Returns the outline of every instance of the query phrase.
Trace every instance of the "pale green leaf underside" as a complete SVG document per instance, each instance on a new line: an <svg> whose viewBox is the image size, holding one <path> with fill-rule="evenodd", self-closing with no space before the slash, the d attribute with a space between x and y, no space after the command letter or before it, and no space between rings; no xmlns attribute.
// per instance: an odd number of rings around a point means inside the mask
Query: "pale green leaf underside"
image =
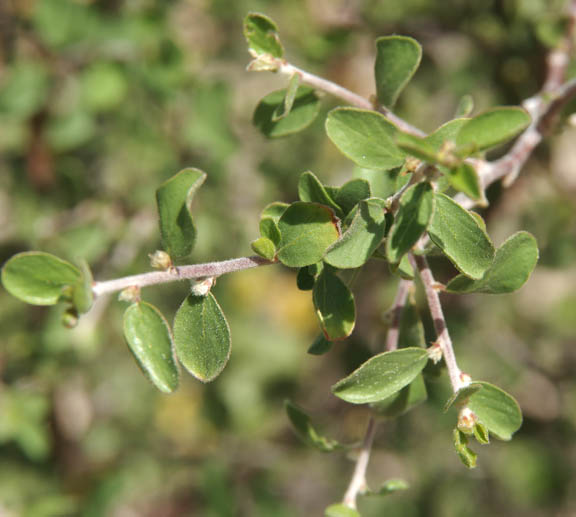
<svg viewBox="0 0 576 517"><path fill-rule="evenodd" d="M230 356L231 346L230 332L225 316L211 292L204 296L198 296L190 295L185 299L175 315L174 324L174 340L177 357L186 369L194 376L202 382L209 382L219 375L225 366Z"/></svg>
<svg viewBox="0 0 576 517"><path fill-rule="evenodd" d="M2 269L2 282L5 289L15 297L27 303L35 305L52 305L57 303L62 296L64 287L72 286L81 280L81 273L75 266L51 254L42 252L23 252L12 257L5 263Z"/></svg>
<svg viewBox="0 0 576 517"><path fill-rule="evenodd" d="M179 378L178 368L174 356L172 338L168 324L156 307L144 302L140 302L131 305L125 312L123 323L124 336L130 349L141 368L153 384L162 392L169 393L178 388Z"/></svg>
<svg viewBox="0 0 576 517"><path fill-rule="evenodd" d="M424 368L428 360L428 355L425 349L414 347L384 353L374 356L345 378L335 384L332 388L333 393L340 398L350 403L359 404L378 402L394 394L412 382Z"/></svg>
<svg viewBox="0 0 576 517"><path fill-rule="evenodd" d="M499 294L512 292L520 288L528 279L538 260L538 251L536 239L529 232L518 232L505 241L496 252L493 263L481 278L477 280L469 278L464 275L459 275L451 280L446 287L447 292L460 293L469 293L474 292L490 294Z"/></svg>
<svg viewBox="0 0 576 517"><path fill-rule="evenodd" d="M354 108L336 108L329 113L326 122L326 130L330 139L342 153L360 166L373 169L390 169L400 166L404 160L404 155L396 145L394 141L397 128L382 115L373 111Z"/></svg>
<svg viewBox="0 0 576 517"><path fill-rule="evenodd" d="M452 199L443 194L435 194L436 203L432 220L428 228L428 233L433 241L461 272L470 277L476 279L481 278L492 263L494 256L494 248L484 229L479 224L476 218Z"/></svg>

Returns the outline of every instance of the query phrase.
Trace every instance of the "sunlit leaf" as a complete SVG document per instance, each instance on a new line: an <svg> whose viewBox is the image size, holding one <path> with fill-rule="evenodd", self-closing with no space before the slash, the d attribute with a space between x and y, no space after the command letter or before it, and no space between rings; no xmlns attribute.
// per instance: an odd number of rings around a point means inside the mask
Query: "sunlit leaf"
<svg viewBox="0 0 576 517"><path fill-rule="evenodd" d="M257 57L263 54L269 54L274 57L280 58L284 55L284 50L278 36L278 30L275 22L265 15L257 13L249 13L244 20L244 35L248 43L249 49L253 56Z"/></svg>

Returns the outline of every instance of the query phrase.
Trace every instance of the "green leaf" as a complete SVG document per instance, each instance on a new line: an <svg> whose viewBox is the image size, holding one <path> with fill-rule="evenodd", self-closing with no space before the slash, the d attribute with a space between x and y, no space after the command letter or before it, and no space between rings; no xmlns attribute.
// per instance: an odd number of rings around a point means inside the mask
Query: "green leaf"
<svg viewBox="0 0 576 517"><path fill-rule="evenodd" d="M284 101L276 110L273 115L273 121L276 122L281 119L287 116L291 111L294 103L295 97L299 87L300 81L300 76L298 73L294 73L291 77L285 94Z"/></svg>
<svg viewBox="0 0 576 517"><path fill-rule="evenodd" d="M337 503L329 506L325 511L325 517L361 517L358 511L347 506L341 503Z"/></svg>
<svg viewBox="0 0 576 517"><path fill-rule="evenodd" d="M458 275L447 284L446 291L454 293L467 293L476 292L490 294L499 294L512 292L520 288L528 279L538 260L538 251L536 239L529 232L518 232L505 241L496 252L492 265L485 273L483 277L477 280L471 279L463 275Z"/></svg>
<svg viewBox="0 0 576 517"><path fill-rule="evenodd" d="M445 405L443 411L447 412L452 406L461 407L466 405L471 395L482 389L482 385L479 383L472 383L467 386L460 388L457 392L452 395Z"/></svg>
<svg viewBox="0 0 576 517"><path fill-rule="evenodd" d="M261 219L270 218L277 223L282 215L290 205L287 203L277 201L269 204L262 210L261 215Z"/></svg>
<svg viewBox="0 0 576 517"><path fill-rule="evenodd" d="M522 414L519 405L513 397L498 387L486 382L477 382L482 385L482 389L471 395L467 405L467 407L475 413L481 423L494 435L501 440L507 441L511 439L513 434L522 426Z"/></svg>
<svg viewBox="0 0 576 517"><path fill-rule="evenodd" d="M425 366L428 360L428 355L425 349L414 347L382 353L373 357L367 361L351 374L337 383L332 388L333 393L340 398L350 403L359 404L378 402L396 393L409 384L415 379Z"/></svg>
<svg viewBox="0 0 576 517"><path fill-rule="evenodd" d="M139 302L129 306L124 315L123 324L124 335L129 347L141 368L153 384L162 392L169 393L175 390L179 383L179 374L173 351L173 343L169 325L158 309L149 303Z"/></svg>
<svg viewBox="0 0 576 517"><path fill-rule="evenodd" d="M486 445L490 443L489 436L489 432L487 428L482 423L478 422L474 427L473 432L474 436L478 442L483 445Z"/></svg>
<svg viewBox="0 0 576 517"><path fill-rule="evenodd" d="M300 267L313 264L320 261L323 257L328 247L337 240L340 235L337 219L331 209L325 206L313 203L295 202L288 207L279 220L278 225L281 235L281 239L277 254L278 259L288 267Z"/></svg>
<svg viewBox="0 0 576 517"><path fill-rule="evenodd" d="M177 356L180 361L189 372L202 382L209 382L219 375L225 366L230 356L231 346L230 331L225 317L212 292L204 296L188 295L176 313L174 321L174 339Z"/></svg>
<svg viewBox="0 0 576 517"><path fill-rule="evenodd" d="M311 171L306 171L300 175L298 186L298 195L300 200L304 202L312 202L321 204L330 207L337 215L342 216L342 211L338 205L327 192L325 188L317 177Z"/></svg>
<svg viewBox="0 0 576 517"><path fill-rule="evenodd" d="M444 143L448 141L455 142L457 136L461 129L470 119L464 118L456 118L442 125L431 134L424 138L428 144L432 146L437 152L441 150Z"/></svg>
<svg viewBox="0 0 576 517"><path fill-rule="evenodd" d="M315 276L310 270L310 266L307 266L300 268L297 274L297 286L299 290L305 291L312 290L314 286L315 280Z"/></svg>
<svg viewBox="0 0 576 517"><path fill-rule="evenodd" d="M376 41L377 53L375 63L375 74L377 97L379 103L389 108L393 107L399 95L416 71L420 63L422 52L420 44L410 37L393 35L379 38Z"/></svg>
<svg viewBox="0 0 576 517"><path fill-rule="evenodd" d="M400 166L404 160L404 155L395 144L394 139L398 129L382 115L373 111L354 108L336 108L329 113L326 122L326 130L330 139L342 153L360 166L373 169L390 169Z"/></svg>
<svg viewBox="0 0 576 517"><path fill-rule="evenodd" d="M443 194L435 194L436 203L434 213L428 232L432 240L463 274L475 279L480 279L491 265L494 257L494 247L485 231L479 224L475 217L453 200Z"/></svg>
<svg viewBox="0 0 576 517"><path fill-rule="evenodd" d="M259 227L261 236L266 238L270 240L275 246L279 245L281 237L279 228L276 221L271 217L264 217L260 220Z"/></svg>
<svg viewBox="0 0 576 517"><path fill-rule="evenodd" d="M253 116L253 123L267 138L280 138L301 131L310 125L314 120L318 114L320 107L319 99L313 89L306 87L300 87L296 93L291 111L283 117L275 120L275 114L279 107L284 105L284 99L286 94L285 90L278 90L271 93L264 97L257 106Z"/></svg>
<svg viewBox="0 0 576 517"><path fill-rule="evenodd" d="M347 214L361 201L371 197L371 189L368 180L357 178L349 181L340 187L337 192L335 199L336 203L341 207L345 214Z"/></svg>
<svg viewBox="0 0 576 517"><path fill-rule="evenodd" d="M81 273L75 266L53 255L42 252L24 252L11 257L4 265L2 269L2 282L5 288L10 294L27 303L34 305L54 305L60 300L66 287L76 285L81 279Z"/></svg>
<svg viewBox="0 0 576 517"><path fill-rule="evenodd" d="M399 322L398 348L420 347L425 348L426 342L423 324L419 313L417 309L414 292L411 291L408 296Z"/></svg>
<svg viewBox="0 0 576 517"><path fill-rule="evenodd" d="M89 311L93 304L94 299L94 295L92 287L93 281L92 274L86 262L81 263L81 277L72 288L72 304L79 313L85 313Z"/></svg>
<svg viewBox="0 0 576 517"><path fill-rule="evenodd" d="M276 58L283 58L284 50L279 38L276 24L268 17L262 14L256 13L249 13L244 20L244 35L248 43L250 52L255 58L264 54L268 54Z"/></svg>
<svg viewBox="0 0 576 517"><path fill-rule="evenodd" d="M474 108L474 101L472 95L467 94L462 96L457 107L455 114L455 118L468 117L472 112Z"/></svg>
<svg viewBox="0 0 576 517"><path fill-rule="evenodd" d="M196 237L196 230L191 213L191 205L196 192L206 179L206 174L198 169L188 168L181 171L165 182L157 189L156 194L162 243L165 250L173 258L180 258L188 256L192 251Z"/></svg>
<svg viewBox="0 0 576 517"><path fill-rule="evenodd" d="M337 268L343 269L360 267L368 260L384 238L386 227L386 221L385 217L386 205L384 200L376 198L360 201L356 213L349 227L339 240L328 249L324 258L325 262Z"/></svg>
<svg viewBox="0 0 576 517"><path fill-rule="evenodd" d="M369 183L372 197L377 197L382 199L386 199L394 194L397 190L396 182L401 169L400 167L395 169L387 170L379 170L356 167L355 166L353 175L357 179L363 179Z"/></svg>
<svg viewBox="0 0 576 517"><path fill-rule="evenodd" d="M260 256L269 260L274 260L276 249L274 243L269 239L265 237L261 237L251 242L251 247L254 252Z"/></svg>
<svg viewBox="0 0 576 517"><path fill-rule="evenodd" d="M328 352L332 348L333 344L331 341L327 340L323 334L319 334L314 341L310 346L307 353L311 355L322 355Z"/></svg>
<svg viewBox="0 0 576 517"><path fill-rule="evenodd" d="M313 300L316 311L323 333L327 340L334 341L345 339L352 333L355 322L355 306L353 294L339 277L325 269L317 278L313 290Z"/></svg>
<svg viewBox="0 0 576 517"><path fill-rule="evenodd" d="M414 280L414 271L413 267L410 262L407 253L402 258L398 264L389 263L389 268L392 273L404 279L410 280Z"/></svg>
<svg viewBox="0 0 576 517"><path fill-rule="evenodd" d="M466 467L471 469L476 467L477 459L477 454L472 451L467 445L468 443L468 439L466 435L459 430L460 429L455 428L453 432L454 445L457 453L459 457L462 462Z"/></svg>
<svg viewBox="0 0 576 517"><path fill-rule="evenodd" d="M458 191L464 193L471 199L478 201L483 199L483 190L480 183L480 179L474 167L468 163L464 162L453 168L445 169L444 172L451 186Z"/></svg>
<svg viewBox="0 0 576 517"><path fill-rule="evenodd" d="M484 112L469 120L463 125L458 134L455 142L459 146L471 145L475 151L482 151L488 149L513 138L529 126L531 119L530 115L523 109L518 107L499 107Z"/></svg>
<svg viewBox="0 0 576 517"><path fill-rule="evenodd" d="M313 426L308 415L300 408L289 401L285 401L285 408L289 419L297 436L306 444L322 452L332 452L332 451L344 448L339 442L327 438L321 435Z"/></svg>
<svg viewBox="0 0 576 517"><path fill-rule="evenodd" d="M399 202L398 210L386 241L386 254L389 261L394 264L400 262L401 258L413 247L428 227L435 211L435 198L433 190L430 184L424 182L409 187L402 195Z"/></svg>
<svg viewBox="0 0 576 517"><path fill-rule="evenodd" d="M438 151L434 147L433 145L428 142L426 138L416 136L408 133L398 132L395 140L398 147L408 154L425 162L434 164L439 163Z"/></svg>
<svg viewBox="0 0 576 517"><path fill-rule="evenodd" d="M391 479L384 482L380 488L374 491L368 490L362 493L362 495L373 496L379 496L388 495L395 492L405 490L409 488L408 484L405 480L399 479Z"/></svg>

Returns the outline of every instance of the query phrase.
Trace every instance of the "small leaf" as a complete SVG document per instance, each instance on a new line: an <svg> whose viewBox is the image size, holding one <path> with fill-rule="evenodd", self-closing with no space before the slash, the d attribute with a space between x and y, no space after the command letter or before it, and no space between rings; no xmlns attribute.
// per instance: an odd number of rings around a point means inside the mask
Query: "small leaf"
<svg viewBox="0 0 576 517"><path fill-rule="evenodd" d="M483 190L480 183L480 179L474 167L470 163L463 162L456 167L444 170L445 174L451 186L458 191L463 193L469 197L469 198L477 201L483 199Z"/></svg>
<svg viewBox="0 0 576 517"><path fill-rule="evenodd" d="M314 341L310 346L307 353L311 355L323 355L329 351L332 348L333 344L331 341L327 340L323 334L319 334Z"/></svg>
<svg viewBox="0 0 576 517"><path fill-rule="evenodd" d="M326 130L330 139L341 152L361 167L376 169L390 169L400 166L404 160L404 155L395 144L394 139L398 129L382 115L373 111L354 108L336 108L329 113L326 122Z"/></svg>
<svg viewBox="0 0 576 517"><path fill-rule="evenodd" d="M278 36L278 30L276 24L267 16L257 13L249 13L244 20L244 35L248 43L249 49L253 56L257 57L263 54L268 54L276 58L283 58L284 50Z"/></svg>
<svg viewBox="0 0 576 517"><path fill-rule="evenodd" d="M319 99L312 88L304 87L300 87L296 93L291 111L283 117L275 120L274 115L281 105L283 106L286 93L285 90L278 90L271 93L264 97L257 106L253 116L253 123L267 138L280 138L301 131L310 125L314 120L318 114L320 107Z"/></svg>
<svg viewBox="0 0 576 517"><path fill-rule="evenodd" d="M344 448L339 442L327 438L321 435L313 426L308 415L300 408L289 401L285 401L285 408L289 419L297 436L306 444L322 452L331 452L336 450Z"/></svg>
<svg viewBox="0 0 576 517"><path fill-rule="evenodd" d="M281 241L277 253L278 259L288 267L299 267L314 264L322 259L327 248L338 239L339 235L338 221L333 213L328 207L314 203L296 202L288 207L277 224L281 234Z"/></svg>
<svg viewBox="0 0 576 517"><path fill-rule="evenodd" d="M275 256L276 249L274 243L269 239L265 237L261 237L251 242L251 247L254 252L260 256L269 260L273 261Z"/></svg>
<svg viewBox="0 0 576 517"><path fill-rule="evenodd" d="M482 389L471 395L467 407L475 413L479 420L488 430L488 431L501 440L507 441L511 439L513 434L522 426L522 414L519 405L513 397L498 387L486 382L478 382L482 385Z"/></svg>
<svg viewBox="0 0 576 517"><path fill-rule="evenodd" d="M361 201L371 197L371 191L369 182L365 179L357 178L349 181L340 187L337 192L335 199L336 203L341 207L345 214L347 214Z"/></svg>
<svg viewBox="0 0 576 517"><path fill-rule="evenodd" d="M77 284L81 279L81 273L75 266L53 255L42 252L24 252L11 257L4 265L2 269L2 282L5 288L10 294L27 303L34 305L54 305L63 297L65 288Z"/></svg>
<svg viewBox="0 0 576 517"><path fill-rule="evenodd" d="M463 275L458 275L447 284L446 291L454 293L467 293L476 292L490 294L499 294L512 292L520 288L528 279L538 260L538 251L536 239L529 232L518 232L505 241L496 252L492 265L485 273L483 277L477 280L471 279Z"/></svg>
<svg viewBox="0 0 576 517"><path fill-rule="evenodd" d="M395 169L387 170L378 170L358 167L354 167L354 177L358 179L362 179L368 182L370 186L371 196L386 199L394 194L397 190L396 182L401 169L400 167Z"/></svg>
<svg viewBox="0 0 576 517"><path fill-rule="evenodd" d="M474 101L472 95L467 94L462 96L457 107L455 114L455 118L468 117L472 112L474 108Z"/></svg>
<svg viewBox="0 0 576 517"><path fill-rule="evenodd" d="M375 74L377 97L379 103L389 108L393 107L399 95L416 71L420 63L422 52L420 44L413 38L395 35L376 39L377 54L375 62Z"/></svg>
<svg viewBox="0 0 576 517"><path fill-rule="evenodd" d="M382 496L391 494L398 491L407 490L409 487L408 483L404 480L400 479L393 479L385 481L379 489L374 491L368 490L362 493L362 495L373 496Z"/></svg>
<svg viewBox="0 0 576 517"><path fill-rule="evenodd" d="M324 258L325 262L337 268L343 269L361 267L370 257L383 240L386 229L386 221L385 217L386 207L386 201L375 198L362 201L358 204L356 213L349 227L339 240L328 249Z"/></svg>
<svg viewBox="0 0 576 517"><path fill-rule="evenodd" d="M290 205L287 203L277 201L269 204L262 210L261 215L261 219L270 218L277 223L282 215Z"/></svg>
<svg viewBox="0 0 576 517"><path fill-rule="evenodd" d="M352 333L355 322L355 306L353 294L339 277L325 269L318 277L314 285L313 294L313 300L317 315L324 334L327 340L334 341L345 339Z"/></svg>
<svg viewBox="0 0 576 517"><path fill-rule="evenodd" d="M476 152L485 150L510 140L516 136L530 125L531 117L524 109L517 107L499 107L484 112L469 120L463 125L458 134L455 142L459 146L471 145Z"/></svg>
<svg viewBox="0 0 576 517"><path fill-rule="evenodd" d="M311 171L306 171L300 175L298 186L298 191L299 199L304 202L312 202L321 204L330 207L337 215L342 216L342 211L338 205L327 192L325 188L317 177Z"/></svg>
<svg viewBox="0 0 576 517"><path fill-rule="evenodd" d="M381 401L399 391L413 381L425 366L428 360L428 355L425 349L414 347L383 353L372 357L351 374L334 385L331 389L335 395L348 402L358 404L371 403Z"/></svg>
<svg viewBox="0 0 576 517"><path fill-rule="evenodd" d="M466 405L471 395L482 389L482 384L478 383L472 383L467 386L460 388L457 392L452 395L445 405L443 411L446 412L453 406L460 407Z"/></svg>
<svg viewBox="0 0 576 517"><path fill-rule="evenodd" d="M92 287L93 281L92 274L86 262L82 262L81 267L82 275L78 282L73 286L72 297L72 304L79 313L85 313L89 311L93 304L94 299L94 295Z"/></svg>
<svg viewBox="0 0 576 517"><path fill-rule="evenodd" d="M168 323L156 307L143 301L129 306L124 315L123 326L124 335L129 347L141 368L153 384L162 392L169 393L178 388L179 378L178 368L173 353L173 343Z"/></svg>
<svg viewBox="0 0 576 517"><path fill-rule="evenodd" d="M172 258L180 258L188 256L192 251L196 237L196 230L191 213L191 205L196 192L206 179L206 174L198 169L188 168L181 171L161 185L156 192L156 196L163 247Z"/></svg>
<svg viewBox="0 0 576 517"><path fill-rule="evenodd" d="M467 445L468 443L468 437L457 428L455 428L453 432L454 445L457 453L459 457L462 462L466 467L471 469L476 467L477 459L477 454L472 451Z"/></svg>
<svg viewBox="0 0 576 517"><path fill-rule="evenodd" d="M225 317L212 292L204 296L188 295L176 313L174 321L174 340L177 357L186 369L194 376L202 382L209 382L219 375L229 359L231 348L230 331Z"/></svg>
<svg viewBox="0 0 576 517"><path fill-rule="evenodd" d="M314 286L315 280L315 276L310 270L310 266L307 266L300 268L297 274L297 286L299 290L305 291L312 290Z"/></svg>
<svg viewBox="0 0 576 517"><path fill-rule="evenodd" d="M345 505L341 503L337 503L329 506L330 507L326 508L324 516L327 517L361 517L358 511Z"/></svg>
<svg viewBox="0 0 576 517"><path fill-rule="evenodd" d="M446 141L455 142L457 136L461 129L470 119L466 118L456 118L444 124L429 135L424 138L428 144L432 146L437 152L441 150Z"/></svg>
<svg viewBox="0 0 576 517"><path fill-rule="evenodd" d="M401 197L399 203L399 207L392 226L386 240L386 254L390 263L398 263L401 259L416 243L428 227L432 218L435 208L435 198L433 190L430 184L426 183L419 183L408 188Z"/></svg>
<svg viewBox="0 0 576 517"><path fill-rule="evenodd" d="M485 445L489 444L490 442L488 429L480 421L474 426L473 433L476 439L480 444Z"/></svg>
<svg viewBox="0 0 576 517"><path fill-rule="evenodd" d="M434 214L428 232L432 240L462 273L474 279L480 279L491 265L494 257L494 247L485 231L478 223L475 217L453 200L443 194L435 194L436 203Z"/></svg>
<svg viewBox="0 0 576 517"><path fill-rule="evenodd" d="M296 73L291 76L285 95L284 101L276 110L273 115L273 121L276 122L281 119L287 116L291 111L294 103L295 97L299 87L300 81L300 75Z"/></svg>
<svg viewBox="0 0 576 517"><path fill-rule="evenodd" d="M271 217L264 217L260 220L259 227L260 233L262 237L269 239L275 246L279 245L281 237L279 228L276 221Z"/></svg>

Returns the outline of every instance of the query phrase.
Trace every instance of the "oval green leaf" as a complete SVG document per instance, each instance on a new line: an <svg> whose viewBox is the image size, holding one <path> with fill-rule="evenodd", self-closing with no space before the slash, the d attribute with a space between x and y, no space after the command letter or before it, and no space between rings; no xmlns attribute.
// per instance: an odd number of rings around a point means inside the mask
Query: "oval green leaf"
<svg viewBox="0 0 576 517"><path fill-rule="evenodd" d="M476 151L482 151L503 143L513 138L529 126L532 117L523 109L518 107L498 107L484 112L469 120L461 128L456 138L456 144L459 146L465 146L469 145Z"/></svg>
<svg viewBox="0 0 576 517"><path fill-rule="evenodd" d="M326 130L330 139L342 153L360 166L372 169L390 169L400 166L404 160L404 155L396 145L394 140L398 129L382 115L373 111L354 108L336 108L329 113L326 122Z"/></svg>
<svg viewBox="0 0 576 517"><path fill-rule="evenodd" d="M347 214L361 201L371 197L371 191L370 184L366 179L357 178L349 181L340 187L337 192L335 199L336 203L341 207L345 214Z"/></svg>
<svg viewBox="0 0 576 517"><path fill-rule="evenodd" d="M412 382L424 368L428 360L428 355L425 349L413 347L383 353L373 357L363 364L349 376L341 380L332 387L332 392L341 399L354 404L360 404L378 402L393 395Z"/></svg>
<svg viewBox="0 0 576 517"><path fill-rule="evenodd" d="M487 234L473 215L449 197L443 194L435 194L436 203L433 217L428 229L428 233L433 241L461 272L470 277L476 279L481 278L491 265L494 258L494 248Z"/></svg>
<svg viewBox="0 0 576 517"><path fill-rule="evenodd" d="M402 258L416 243L428 227L433 216L435 208L435 199L434 192L430 184L425 182L414 185L408 188L400 198L398 210L386 241L386 255L389 262L393 264L399 263Z"/></svg>
<svg viewBox="0 0 576 517"><path fill-rule="evenodd" d="M278 225L281 235L281 239L277 254L278 259L288 267L300 267L310 265L320 261L323 257L327 248L339 238L340 234L337 219L331 209L325 206L313 203L295 202L288 207L279 220Z"/></svg>
<svg viewBox="0 0 576 517"><path fill-rule="evenodd" d="M355 323L355 306L353 294L340 278L334 274L324 269L322 273L317 277L313 290L313 300L316 311L323 333L327 340L334 341L345 339L352 333Z"/></svg>
<svg viewBox="0 0 576 517"><path fill-rule="evenodd" d="M79 313L85 313L89 311L93 304L94 299L94 295L92 287L93 281L93 276L87 263L83 262L81 265L81 277L77 283L73 286L72 297L72 304Z"/></svg>
<svg viewBox="0 0 576 517"><path fill-rule="evenodd" d="M473 200L480 201L483 197L483 191L481 186L480 179L474 167L468 163L464 162L455 167L443 170L451 186L456 190L463 193Z"/></svg>
<svg viewBox="0 0 576 517"><path fill-rule="evenodd" d="M448 141L455 142L457 136L461 129L470 119L466 118L456 118L442 125L429 135L424 138L425 141L436 150L436 152L440 151L444 143Z"/></svg>
<svg viewBox="0 0 576 517"><path fill-rule="evenodd" d="M379 38L376 41L377 53L375 63L375 75L377 98L379 103L389 108L393 107L399 95L416 71L421 61L422 51L420 44L411 37L393 35Z"/></svg>
<svg viewBox="0 0 576 517"><path fill-rule="evenodd" d="M12 257L5 263L2 269L2 282L6 290L15 297L27 303L34 305L53 305L57 303L63 294L63 288L77 284L81 279L81 273L75 266L51 254L40 252L23 252Z"/></svg>
<svg viewBox="0 0 576 517"><path fill-rule="evenodd" d="M302 130L309 126L314 120L318 114L320 107L319 99L312 88L305 87L300 87L295 95L291 111L282 118L278 118L274 115L280 107L284 105L284 99L286 94L285 90L274 91L263 98L257 106L253 116L253 123L267 138L278 138L293 134Z"/></svg>
<svg viewBox="0 0 576 517"><path fill-rule="evenodd" d="M471 395L467 405L476 415L482 424L495 436L501 440L507 441L511 439L513 434L522 426L522 415L521 410L516 400L510 395L495 385L485 382L478 382L483 388Z"/></svg>
<svg viewBox="0 0 576 517"><path fill-rule="evenodd" d="M254 252L260 256L270 261L274 260L276 249L274 243L269 239L265 237L261 237L251 242L251 247Z"/></svg>
<svg viewBox="0 0 576 517"><path fill-rule="evenodd" d="M386 228L386 201L377 198L362 201L358 204L358 208L350 225L341 238L328 249L324 258L325 262L337 268L343 269L360 267L369 260L373 253L383 240Z"/></svg>
<svg viewBox="0 0 576 517"><path fill-rule="evenodd" d="M278 35L278 30L275 22L265 15L257 13L249 13L244 20L244 35L248 43L250 53L255 57L260 56L264 54L268 54L276 58L280 58L284 55L284 50Z"/></svg>
<svg viewBox="0 0 576 517"><path fill-rule="evenodd" d="M315 175L311 171L306 171L300 175L298 186L298 195L300 200L304 202L313 202L325 205L334 210L337 215L342 216L342 211L338 205L328 193L325 187Z"/></svg>
<svg viewBox="0 0 576 517"><path fill-rule="evenodd" d="M528 279L538 260L538 249L536 240L529 232L518 232L505 241L496 252L492 265L480 279L474 280L463 275L459 275L452 279L446 287L446 292L459 293L470 293L475 292L489 294L500 294L512 292L520 288Z"/></svg>
<svg viewBox="0 0 576 517"><path fill-rule="evenodd" d="M193 168L188 168L181 171L161 185L156 192L156 196L162 242L165 251L173 258L187 257L192 251L196 238L196 230L191 213L191 205L196 192L206 179L206 175L203 171Z"/></svg>
<svg viewBox="0 0 576 517"><path fill-rule="evenodd" d="M174 356L172 338L168 324L158 309L149 303L139 302L131 305L125 312L123 322L123 328L124 336L132 353L143 371L154 385L162 392L169 393L175 390L179 383L179 371Z"/></svg>
<svg viewBox="0 0 576 517"><path fill-rule="evenodd" d="M195 377L203 382L209 382L218 376L225 366L229 358L231 349L231 340L228 324L222 310L211 292L204 296L188 295L176 313L174 321L174 340L177 357L186 369Z"/></svg>

